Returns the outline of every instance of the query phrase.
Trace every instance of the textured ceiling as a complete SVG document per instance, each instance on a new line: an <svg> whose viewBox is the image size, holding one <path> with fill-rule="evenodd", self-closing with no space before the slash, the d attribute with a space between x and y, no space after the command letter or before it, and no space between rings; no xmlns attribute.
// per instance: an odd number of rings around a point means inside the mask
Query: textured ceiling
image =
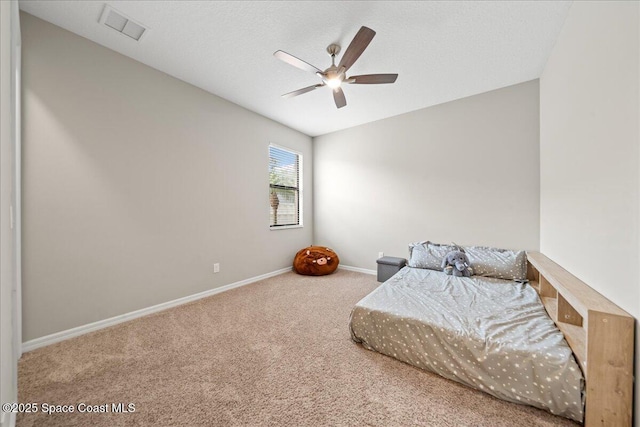
<svg viewBox="0 0 640 427"><path fill-rule="evenodd" d="M315 136L522 82L539 78L572 2L556 1L440 1L436 2L418 1L298 1L294 2L254 1L221 2L201 1L106 1L109 5L149 28L139 43L98 23L105 1L23 1L19 7L27 12L306 134ZM397 83L389 85L347 85L344 90L348 105L338 111L327 87L290 99L283 99L279 95L320 82L318 77L273 58L274 51L281 49L324 70L331 64L325 49L331 43L339 43L345 49L362 24L372 28L378 33L348 74L399 73Z"/></svg>

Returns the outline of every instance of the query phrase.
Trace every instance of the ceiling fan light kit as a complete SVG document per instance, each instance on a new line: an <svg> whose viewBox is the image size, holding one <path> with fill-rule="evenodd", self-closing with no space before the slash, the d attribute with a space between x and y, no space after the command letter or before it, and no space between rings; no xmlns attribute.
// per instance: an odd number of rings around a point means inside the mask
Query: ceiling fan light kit
<svg viewBox="0 0 640 427"><path fill-rule="evenodd" d="M376 33L368 27L362 26L344 53L339 64L335 66L335 56L340 52L341 48L338 44L332 44L327 47L327 51L331 57L332 65L323 71L312 65L298 58L283 51L279 50L274 53L275 57L297 68L315 73L323 82L281 95L285 98L291 98L314 90L319 87L327 86L332 89L335 104L338 109L346 106L346 99L341 84L384 84L395 83L398 74L375 74L354 76L348 77L346 73L369 45Z"/></svg>
<svg viewBox="0 0 640 427"><path fill-rule="evenodd" d="M340 70L335 65L335 57L339 52L341 48L338 44L332 44L327 47L327 51L332 59L332 64L324 73L318 72L316 73L323 81L326 85L335 90L341 86L342 81L344 78L344 72L340 73Z"/></svg>

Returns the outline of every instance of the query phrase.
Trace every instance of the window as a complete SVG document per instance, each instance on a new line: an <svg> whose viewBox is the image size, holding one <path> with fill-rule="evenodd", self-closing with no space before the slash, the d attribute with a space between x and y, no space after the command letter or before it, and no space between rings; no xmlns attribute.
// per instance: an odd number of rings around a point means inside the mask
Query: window
<svg viewBox="0 0 640 427"><path fill-rule="evenodd" d="M302 155L296 152L274 145L269 145L269 194L270 228L272 229L296 226L302 226L301 216L301 198L302 182L301 178L302 162Z"/></svg>

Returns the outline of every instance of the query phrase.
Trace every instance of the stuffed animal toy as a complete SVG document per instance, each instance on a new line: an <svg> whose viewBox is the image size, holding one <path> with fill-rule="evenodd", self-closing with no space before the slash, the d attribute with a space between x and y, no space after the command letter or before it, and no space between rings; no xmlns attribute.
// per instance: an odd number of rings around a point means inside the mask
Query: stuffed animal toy
<svg viewBox="0 0 640 427"><path fill-rule="evenodd" d="M319 246L309 246L309 247L299 250L294 259L293 267L297 274L318 276L331 274L337 269L339 262L339 257L334 251L328 248Z"/></svg>
<svg viewBox="0 0 640 427"><path fill-rule="evenodd" d="M446 273L454 276L463 277L468 277L472 276L469 259L465 253L461 251L450 251L445 257L442 262L441 266Z"/></svg>

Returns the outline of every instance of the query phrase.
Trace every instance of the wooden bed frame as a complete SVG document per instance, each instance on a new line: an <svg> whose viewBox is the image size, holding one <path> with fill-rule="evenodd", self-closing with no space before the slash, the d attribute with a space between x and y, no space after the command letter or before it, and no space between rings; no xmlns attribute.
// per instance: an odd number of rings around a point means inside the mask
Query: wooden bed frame
<svg viewBox="0 0 640 427"><path fill-rule="evenodd" d="M565 336L584 374L586 402L585 407L585 427L604 426L608 427L621 426L631 426L633 409L634 326L636 319L541 253L528 251L528 278L531 284L537 291L548 313Z"/></svg>

